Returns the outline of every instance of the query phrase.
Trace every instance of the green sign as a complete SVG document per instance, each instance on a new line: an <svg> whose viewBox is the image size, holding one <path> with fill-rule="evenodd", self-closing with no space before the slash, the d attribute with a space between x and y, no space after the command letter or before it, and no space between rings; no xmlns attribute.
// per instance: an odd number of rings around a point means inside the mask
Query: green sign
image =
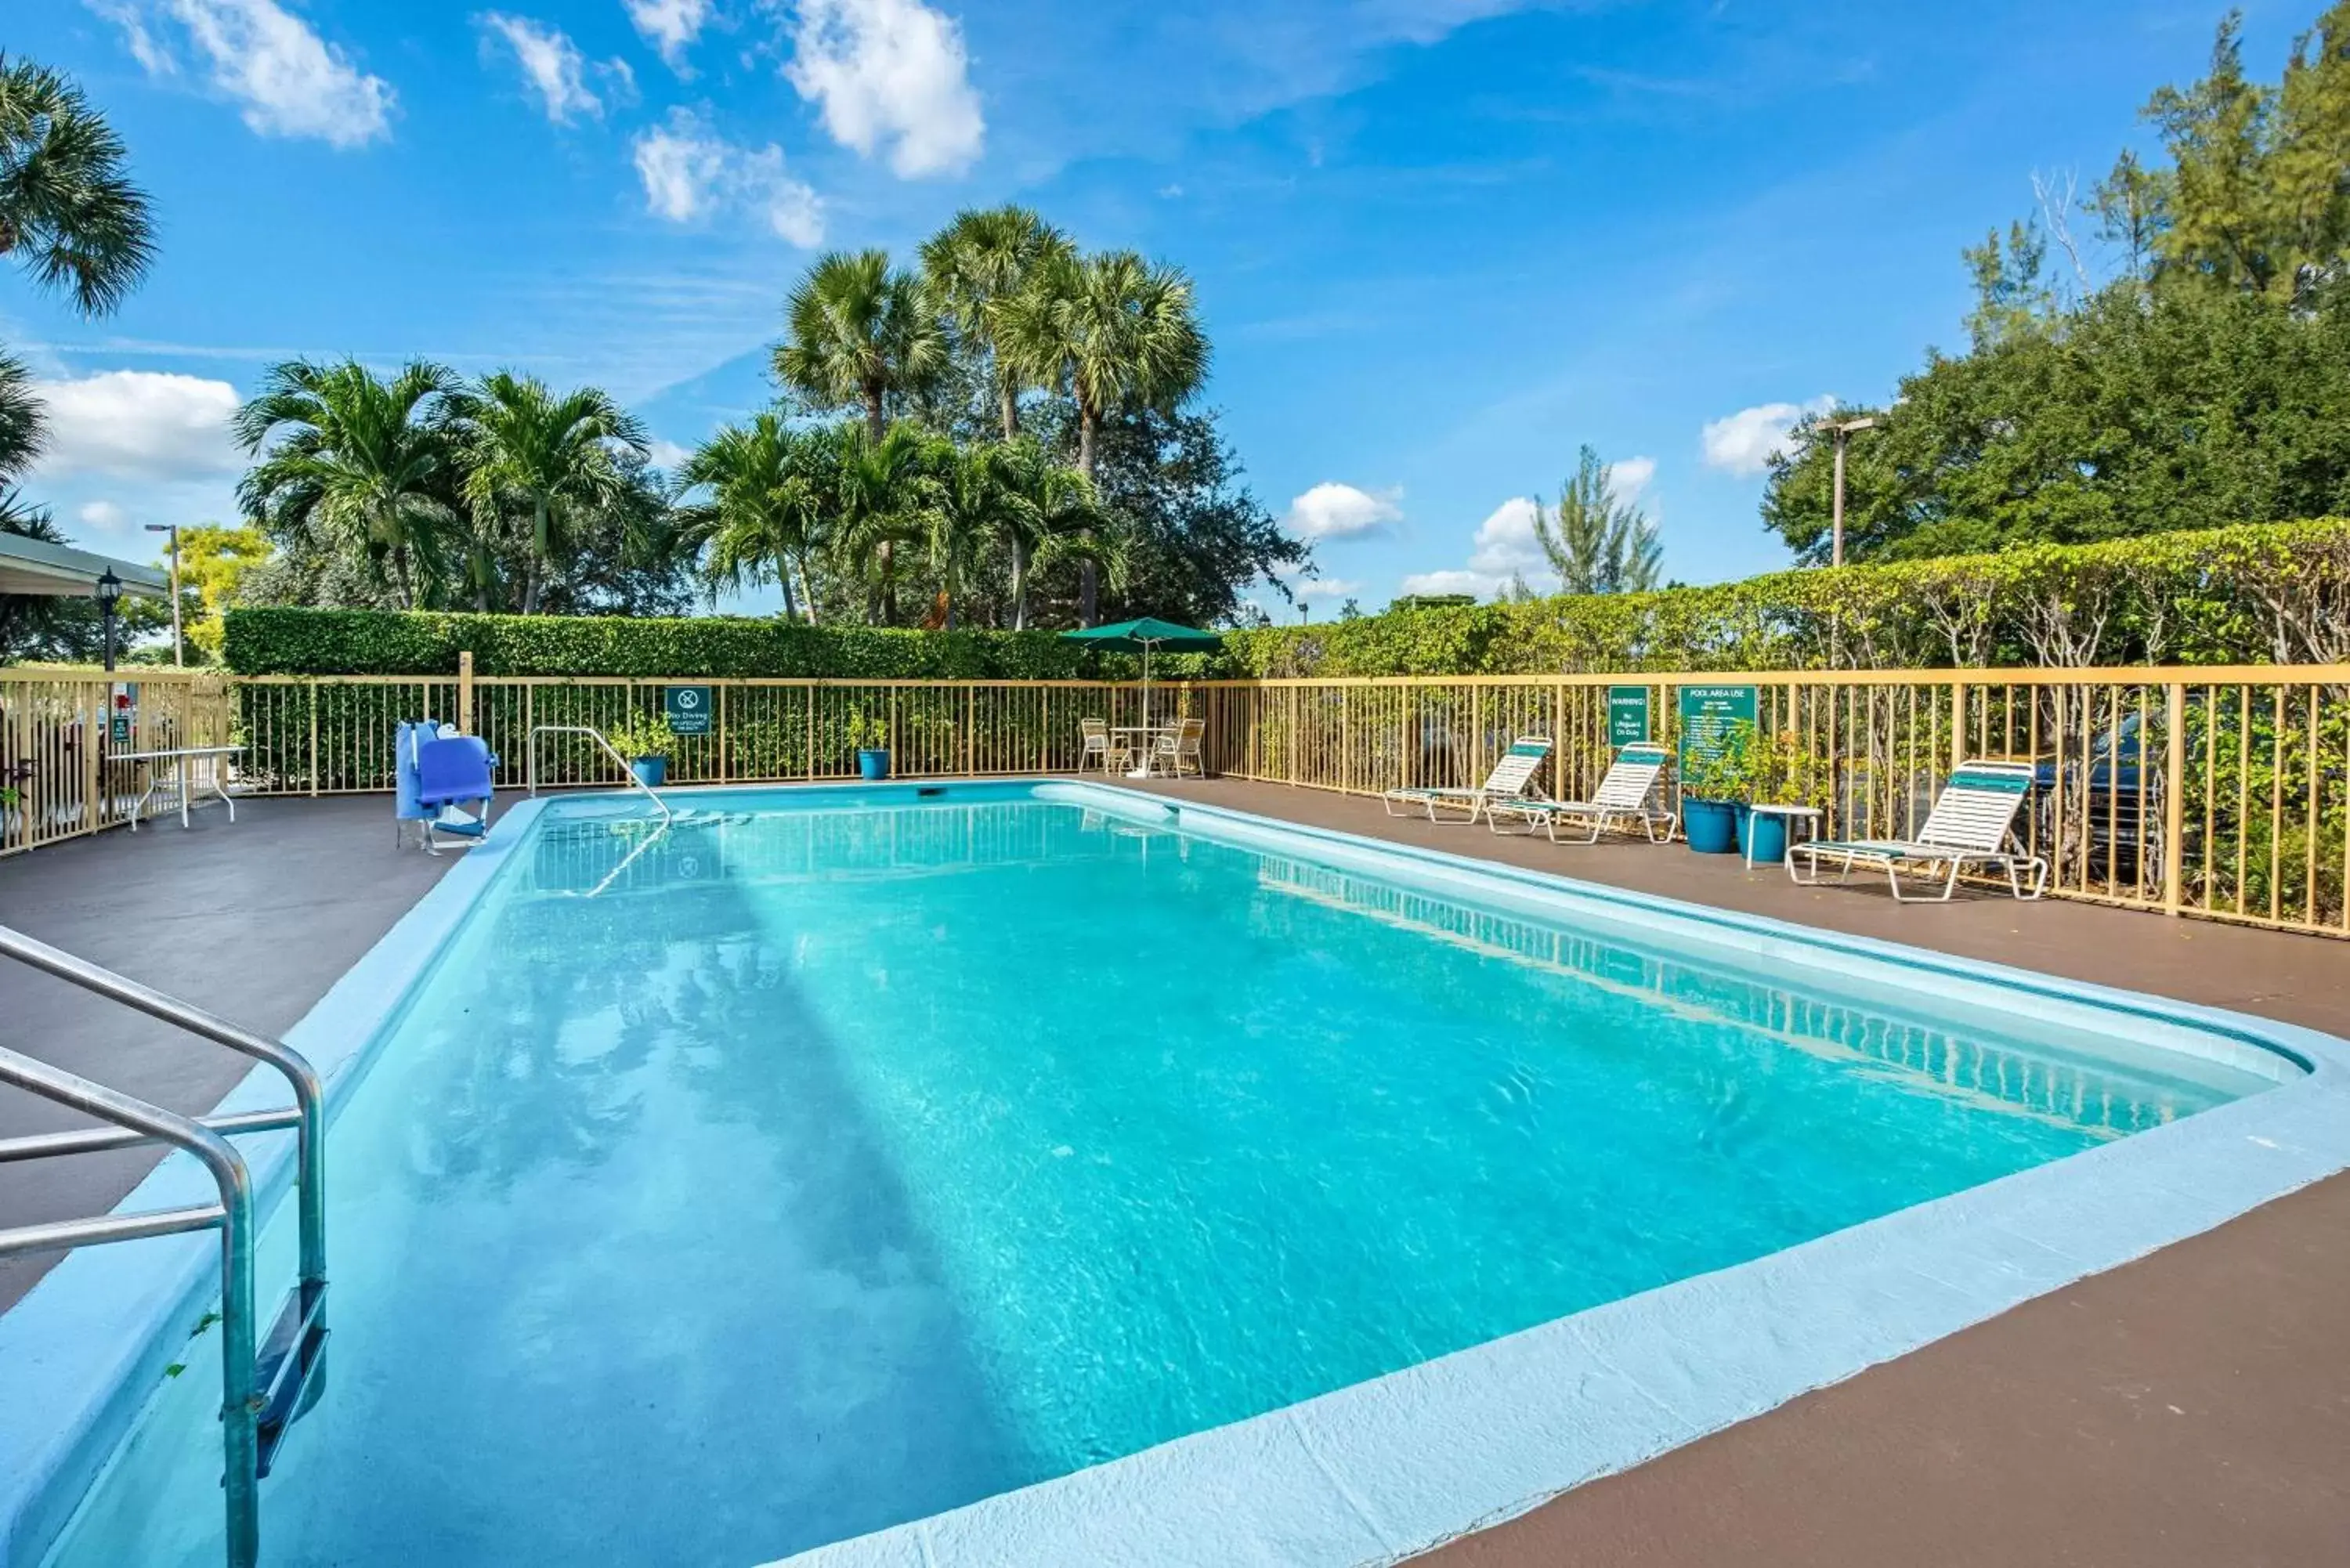
<svg viewBox="0 0 2350 1568"><path fill-rule="evenodd" d="M705 685L672 686L664 688L664 715L672 732L680 736L696 736L709 733L712 726L712 688Z"/></svg>
<svg viewBox="0 0 2350 1568"><path fill-rule="evenodd" d="M1611 686L1607 694L1610 745L1616 747L1644 742L1651 739L1650 691L1647 686Z"/></svg>
<svg viewBox="0 0 2350 1568"><path fill-rule="evenodd" d="M1732 726L1738 722L1755 723L1757 717L1757 689L1752 685L1727 686L1684 685L1679 689L1679 765L1680 775L1686 779L1693 758L1710 762L1721 753Z"/></svg>

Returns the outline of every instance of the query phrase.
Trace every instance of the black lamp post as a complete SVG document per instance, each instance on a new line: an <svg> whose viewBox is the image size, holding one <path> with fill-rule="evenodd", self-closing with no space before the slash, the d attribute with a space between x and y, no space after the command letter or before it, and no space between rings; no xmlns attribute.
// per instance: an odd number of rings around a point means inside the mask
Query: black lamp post
<svg viewBox="0 0 2350 1568"><path fill-rule="evenodd" d="M103 631L103 667L111 672L116 667L116 616L122 583L109 566L96 583L95 597L101 614Z"/></svg>

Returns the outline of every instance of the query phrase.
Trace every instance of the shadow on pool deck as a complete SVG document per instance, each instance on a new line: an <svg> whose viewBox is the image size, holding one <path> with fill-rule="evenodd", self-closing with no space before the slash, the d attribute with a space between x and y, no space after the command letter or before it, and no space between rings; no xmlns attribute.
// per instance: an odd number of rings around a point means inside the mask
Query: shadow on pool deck
<svg viewBox="0 0 2350 1568"><path fill-rule="evenodd" d="M2018 1568L2054 1563L2140 1568L2314 1568L2350 1562L2350 1178L2336 1178L2126 1267L2091 1279L1430 1554L1432 1568L1737 1563L1742 1568ZM258 1028L286 1029L452 863L392 848L385 798L243 801L235 826L210 809L194 828L113 833L0 860L0 919ZM1197 781L1141 786L1159 793L2256 1013L2350 1036L2350 944L2072 904L1972 898L1947 906L1895 907L1878 888L1798 889L1783 875L1671 847L1619 843L1585 850L1384 815L1377 802L1272 785ZM0 960L7 1042L181 1109L206 1108L245 1070L242 1060ZM104 1210L128 1190L153 1157L122 1154L15 1168L0 1189L0 1224ZM70 1124L44 1103L0 1091L0 1135ZM52 1259L0 1262L0 1308L17 1298Z"/></svg>
<svg viewBox="0 0 2350 1568"><path fill-rule="evenodd" d="M2090 1279L1625 1472L1585 1485L1513 1521L1426 1554L1416 1568L2334 1568L2350 1553L2350 1177L2337 1177L2120 1269ZM1981 897L1941 906L1895 906L1881 885L1803 889L1779 870L1636 842L1574 847L1386 815L1378 801L1272 785L1209 781L1140 785L1160 794L2251 1012L2350 1036L2350 944L2079 904Z"/></svg>

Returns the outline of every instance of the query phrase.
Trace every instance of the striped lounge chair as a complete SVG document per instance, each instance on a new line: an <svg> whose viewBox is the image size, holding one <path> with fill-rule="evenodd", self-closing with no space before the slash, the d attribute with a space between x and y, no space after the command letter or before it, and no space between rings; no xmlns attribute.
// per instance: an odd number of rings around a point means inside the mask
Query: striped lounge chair
<svg viewBox="0 0 2350 1568"><path fill-rule="evenodd" d="M1652 844L1669 841L1677 825L1677 814L1664 807L1660 799L1650 805L1669 753L1665 746L1648 742L1622 745L1589 803L1519 799L1492 804L1487 812L1489 826L1495 834L1502 834L1504 815L1523 822L1525 835L1544 827L1554 843L1596 843L1610 826L1638 824ZM1588 828L1586 836L1560 839L1559 826L1562 821Z"/></svg>
<svg viewBox="0 0 2350 1568"><path fill-rule="evenodd" d="M1803 886L1817 884L1823 864L1833 863L1845 881L1857 866L1884 869L1896 901L1919 901L1903 895L1901 873L1920 868L1940 887L1927 901L1949 901L1964 869L1973 865L2004 872L2018 900L2040 898L2050 869L2045 858L2009 847L2015 818L2033 787L2034 769L2030 762L1975 761L1961 763L1952 774L1915 838L1806 842L1789 846L1787 862L1790 877ZM2026 892L2023 877L2028 871L2032 885Z"/></svg>
<svg viewBox="0 0 2350 1568"><path fill-rule="evenodd" d="M1438 810L1440 805L1466 809L1465 822L1471 825L1499 802L1514 801L1531 794L1543 797L1536 778L1553 746L1550 738L1537 734L1523 734L1513 742L1482 786L1476 788L1424 786L1392 789L1383 793L1382 799L1389 816L1401 816L1423 810L1430 821L1439 821Z"/></svg>

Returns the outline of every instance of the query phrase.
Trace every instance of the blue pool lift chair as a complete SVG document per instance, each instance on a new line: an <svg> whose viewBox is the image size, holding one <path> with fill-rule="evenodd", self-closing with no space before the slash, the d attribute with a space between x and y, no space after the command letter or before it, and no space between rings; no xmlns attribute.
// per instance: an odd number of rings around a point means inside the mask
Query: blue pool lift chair
<svg viewBox="0 0 2350 1568"><path fill-rule="evenodd" d="M459 734L444 725L436 738L417 735L414 754L417 781L416 802L421 815L425 848L435 855L442 846L471 847L482 841L487 830L494 788L494 771L497 759L480 737Z"/></svg>

